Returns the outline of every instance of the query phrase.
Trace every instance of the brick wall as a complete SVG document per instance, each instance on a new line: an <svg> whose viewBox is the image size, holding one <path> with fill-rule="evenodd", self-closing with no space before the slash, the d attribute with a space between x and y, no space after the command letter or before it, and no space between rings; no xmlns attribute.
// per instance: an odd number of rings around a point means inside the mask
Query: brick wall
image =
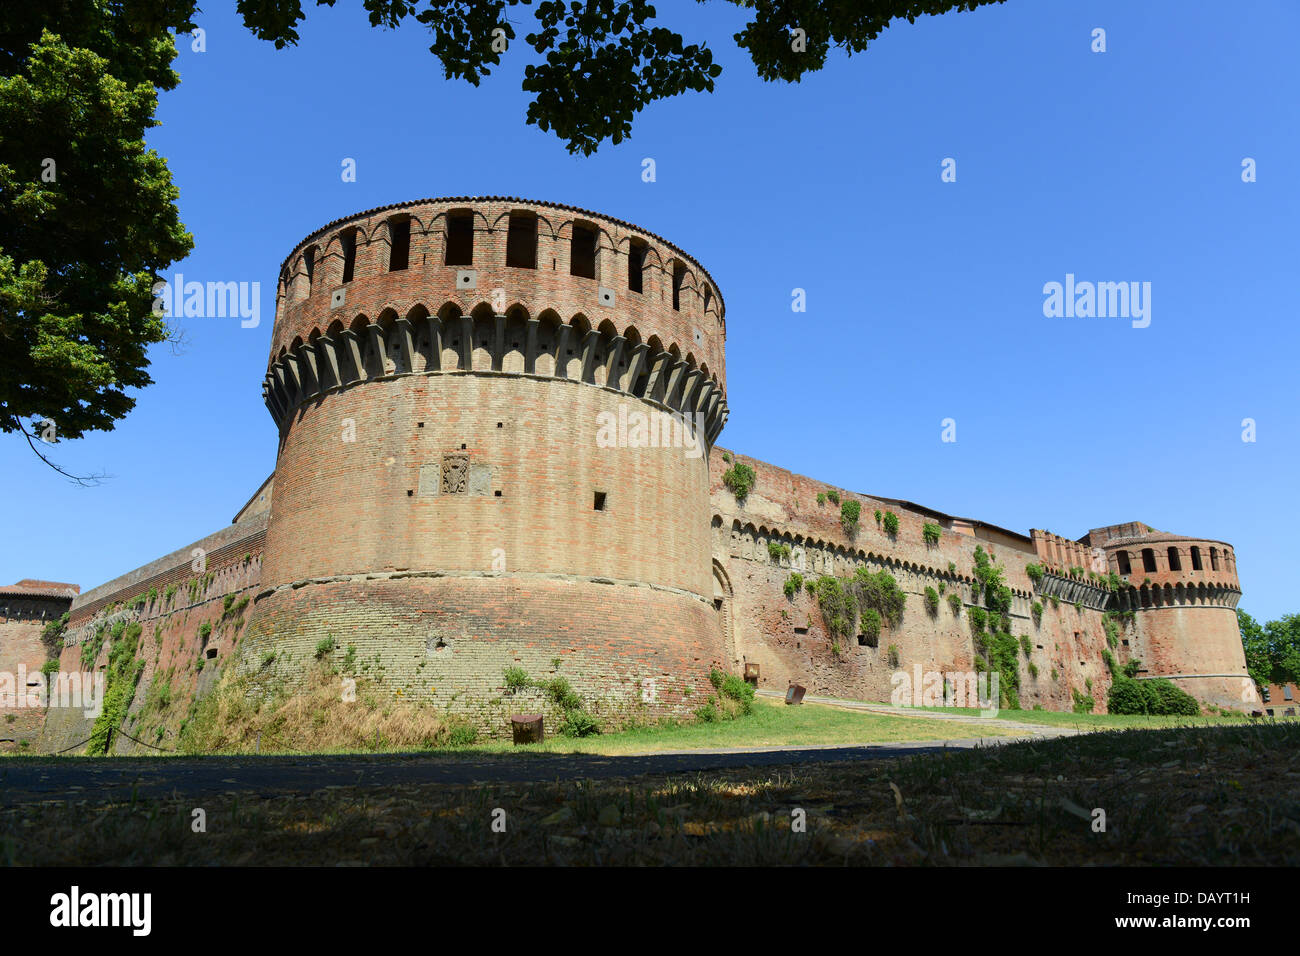
<svg viewBox="0 0 1300 956"><path fill-rule="evenodd" d="M886 701L892 692L889 647L896 646L902 669L943 672L972 670L975 651L969 625L976 546L990 554L1013 591L1012 634L1030 638L1031 654L1020 658L1021 706L1063 710L1073 707L1073 690L1094 698L1102 711L1111 676L1102 656L1107 646L1102 611L1109 594L1090 581L1049 578L1036 589L1025 567L1038 562L1047 537L1041 532L1031 539L974 522L836 488L754 459L715 448L711 459L712 549L718 593L728 602L726 645L731 668L740 673L747 662L759 664L760 685L783 691L789 682L802 683L811 693ZM1114 655L1121 664L1133 656L1145 660L1151 677L1177 672L1244 674L1244 659L1234 616L1227 608L1187 608L1176 614L1138 611L1123 627ZM849 574L858 566L891 572L908 597L903 620L897 628L884 627L875 647L859 645L853 634L835 655L815 598L804 591L787 598L782 587L793 570L808 576ZM742 504L724 485L725 454L756 469L756 487ZM1224 680L1196 678L1175 681L1204 702L1231 707ZM860 527L851 535L841 526L841 507L828 500L818 505L817 494L829 492L861 503ZM900 531L893 538L875 524L875 510L898 514ZM926 586L944 591L937 615L929 615L922 602ZM921 530L926 523L939 524L943 534L936 544L926 544ZM1077 552L1055 545L1062 564L1089 552L1076 543ZM773 559L767 542L786 544L791 557ZM962 595L963 612L954 616L947 599L952 592ZM1044 606L1039 624L1033 621L1032 604ZM1052 591L1069 596L1053 603Z"/></svg>
<svg viewBox="0 0 1300 956"><path fill-rule="evenodd" d="M559 723L555 708L535 691L512 698L505 686L504 669L521 666L534 680L563 675L584 699L590 711L609 726L632 717L682 716L699 706L712 689L707 681L710 669L723 663L714 607L698 595L639 586L505 574L476 576L452 573L435 577L372 577L278 588L259 597L254 621L240 648L239 667L246 674L268 667L292 683L312 660L321 638L333 638L336 662L354 648L357 674L375 680L396 698L431 702L472 719L482 729L498 735L505 733L511 713L543 711L552 730Z"/></svg>

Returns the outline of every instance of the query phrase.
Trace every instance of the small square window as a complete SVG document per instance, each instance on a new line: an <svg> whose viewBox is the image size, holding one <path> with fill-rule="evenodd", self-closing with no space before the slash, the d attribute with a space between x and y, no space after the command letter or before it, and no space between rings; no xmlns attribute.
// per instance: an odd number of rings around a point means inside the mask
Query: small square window
<svg viewBox="0 0 1300 956"><path fill-rule="evenodd" d="M502 497L502 491L499 489L494 491L494 496L497 497Z"/></svg>
<svg viewBox="0 0 1300 956"><path fill-rule="evenodd" d="M602 491L594 491L593 511L605 511L607 499L606 493Z"/></svg>

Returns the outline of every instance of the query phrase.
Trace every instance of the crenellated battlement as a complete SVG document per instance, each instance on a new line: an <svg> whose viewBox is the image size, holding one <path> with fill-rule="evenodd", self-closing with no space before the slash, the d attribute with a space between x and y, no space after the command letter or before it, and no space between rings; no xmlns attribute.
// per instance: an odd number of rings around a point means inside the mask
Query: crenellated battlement
<svg viewBox="0 0 1300 956"><path fill-rule="evenodd" d="M648 342L653 338L705 369L720 385L724 380L725 305L715 282L695 259L662 238L623 221L575 207L503 197L460 197L417 201L383 207L332 222L300 243L282 265L271 349L272 360L294 349L294 343L350 327L358 315L377 321L387 310L405 318L416 305L449 302L467 316L484 306L496 315L523 314L525 320L553 312L557 324L572 324L578 316L595 329L607 321L627 338Z"/></svg>

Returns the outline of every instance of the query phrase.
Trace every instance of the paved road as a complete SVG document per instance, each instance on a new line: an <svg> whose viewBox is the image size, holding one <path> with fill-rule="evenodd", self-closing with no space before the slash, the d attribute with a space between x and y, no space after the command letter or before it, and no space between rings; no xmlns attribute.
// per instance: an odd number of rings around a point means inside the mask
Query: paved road
<svg viewBox="0 0 1300 956"><path fill-rule="evenodd" d="M129 800L133 792L139 796L190 795L236 792L270 795L288 793L306 794L329 787L373 786L411 784L465 784L621 777L645 774L676 774L744 767L804 765L888 758L1011 742L1013 737L852 746L823 746L682 751L622 756L578 755L536 753L481 756L431 755L350 755L177 758L114 758L103 760L64 759L0 761L0 806L11 806L44 801L72 802Z"/></svg>

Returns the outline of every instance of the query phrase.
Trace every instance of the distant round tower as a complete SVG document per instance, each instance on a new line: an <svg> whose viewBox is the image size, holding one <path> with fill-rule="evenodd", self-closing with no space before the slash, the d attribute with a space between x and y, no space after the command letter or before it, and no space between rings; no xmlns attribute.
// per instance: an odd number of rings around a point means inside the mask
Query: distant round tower
<svg viewBox="0 0 1300 956"><path fill-rule="evenodd" d="M471 710L502 697L504 668L520 666L533 678L562 675L599 710L682 714L699 706L711 667L724 659L714 605L710 549L708 453L726 418L723 299L703 266L668 242L625 222L567 206L499 197L461 197L397 204L335 221L300 242L282 266L264 395L279 430L279 448L259 594L241 650L241 667L255 671L267 652L302 662L327 638L402 695Z"/></svg>
<svg viewBox="0 0 1300 956"><path fill-rule="evenodd" d="M1117 611L1133 611L1137 634L1127 656L1141 659L1144 669L1138 677L1166 677L1204 703L1241 709L1253 701L1236 612L1241 593L1233 547L1225 542L1163 533L1137 522L1092 530L1085 540L1106 552L1109 570L1125 579L1127 586L1116 593L1112 605Z"/></svg>

